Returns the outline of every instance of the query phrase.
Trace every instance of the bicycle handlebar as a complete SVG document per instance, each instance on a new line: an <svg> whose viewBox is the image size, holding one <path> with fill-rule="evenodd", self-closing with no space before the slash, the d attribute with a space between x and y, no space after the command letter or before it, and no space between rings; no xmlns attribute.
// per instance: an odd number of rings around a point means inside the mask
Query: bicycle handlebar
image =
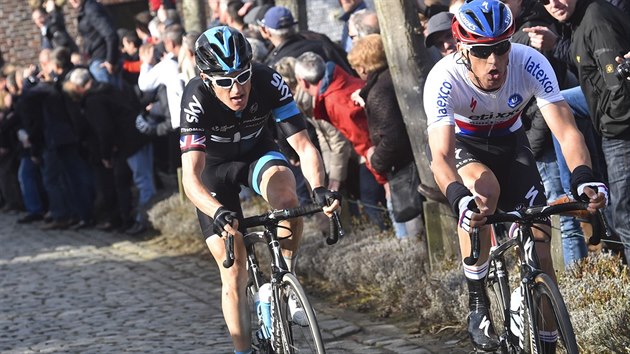
<svg viewBox="0 0 630 354"><path fill-rule="evenodd" d="M534 223L550 216L575 211L587 210L588 206L588 202L571 202L547 206L531 207L505 213L498 213L486 216L486 225L494 224L504 222L517 222ZM593 234L588 241L592 245L596 245L600 243L601 239L601 227L610 239L610 230L603 213L602 209L597 209L597 218L593 224ZM475 226L470 234L471 240L471 252L469 256L464 259L464 263L469 266L476 264L479 258L480 250L480 245L479 228Z"/></svg>
<svg viewBox="0 0 630 354"><path fill-rule="evenodd" d="M243 230L257 226L269 226L277 224L280 221L313 214L317 213L322 211L322 207L316 204L310 204L304 206L288 209L273 210L266 213L245 218L239 221L239 228ZM330 220L330 234L325 241L329 245L337 243L339 239L345 235L338 212L334 211ZM232 266L234 262L234 254L233 235L229 235L225 240L226 254L226 258L222 265L226 268Z"/></svg>

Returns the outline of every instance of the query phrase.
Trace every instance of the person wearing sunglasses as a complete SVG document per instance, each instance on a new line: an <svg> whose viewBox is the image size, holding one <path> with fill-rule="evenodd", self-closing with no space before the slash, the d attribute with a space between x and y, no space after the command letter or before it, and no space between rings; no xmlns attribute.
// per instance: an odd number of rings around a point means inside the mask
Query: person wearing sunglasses
<svg viewBox="0 0 630 354"><path fill-rule="evenodd" d="M242 185L250 187L265 199L273 209L298 207L298 200L294 176L271 134L269 120L274 119L299 157L303 174L313 190L313 196L316 202L324 206L324 211L329 217L339 206L339 195L324 188L324 168L320 154L308 137L305 123L287 85L279 74L269 67L252 62L252 48L241 32L231 27L219 26L205 31L195 42L195 61L200 74L186 84L181 103L181 131L180 146L182 154L183 186L188 197L196 207L203 237L220 270L222 282L222 304L224 317L237 354L252 352L250 312L246 296L247 275L244 244L238 221L243 218L239 195ZM296 253L303 227L301 217L289 221L279 233L280 237L288 237L281 241L284 258L290 270L294 270ZM225 247L223 239L229 234L234 235L235 263L231 268L224 268L222 263L225 258ZM292 308L289 301L291 314L302 309ZM329 207L325 205L328 200L333 201Z"/></svg>
<svg viewBox="0 0 630 354"><path fill-rule="evenodd" d="M486 215L493 214L496 209L513 210L519 206L546 205L543 185L520 118L523 108L534 97L545 120L562 145L572 172L572 181L576 191L575 196L590 202L589 207L592 211L605 205L607 197L607 187L593 176L589 154L569 108L561 96L554 71L545 57L533 48L510 42L515 26L511 11L506 5L496 0L469 0L460 7L452 21L451 28L457 43L457 52L446 56L433 67L426 80L423 99L428 122L427 128L431 159L431 167L438 186L446 196L458 220L458 231L461 254L465 257L470 254L470 230L480 226L481 254L477 265L463 266L469 293L468 331L474 346L479 350L492 351L498 348L498 338L489 321L489 305L484 283L488 270L489 228L484 225ZM555 280L549 245L550 223L545 222L535 232L536 248L543 270ZM544 353L554 351L557 328L539 328L547 333Z"/></svg>

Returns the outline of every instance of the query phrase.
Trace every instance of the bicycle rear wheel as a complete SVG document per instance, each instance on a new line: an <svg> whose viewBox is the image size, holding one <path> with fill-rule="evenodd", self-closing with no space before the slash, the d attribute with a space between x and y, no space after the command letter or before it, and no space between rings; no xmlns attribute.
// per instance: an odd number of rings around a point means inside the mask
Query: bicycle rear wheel
<svg viewBox="0 0 630 354"><path fill-rule="evenodd" d="M547 274L542 273L536 276L534 283L529 289L533 305L531 309L527 309L529 320L535 321L535 326L528 326L526 329L528 333L530 341L530 348L534 347L538 348L538 353L578 353L578 347L576 341L574 332L566 306L557 286ZM548 345L549 341L545 342L541 340L546 338L549 339L555 336L557 336L555 347L555 351L550 350L554 345ZM532 328L536 329L536 333L531 333ZM547 315L543 317L543 312Z"/></svg>
<svg viewBox="0 0 630 354"><path fill-rule="evenodd" d="M281 283L274 287L273 291L272 312L273 316L274 340L274 349L277 354L314 353L323 354L325 351L319 328L314 311L308 300L302 287L294 274L288 273L283 276ZM296 301L297 305L303 309L306 318L299 324L293 321L289 307L289 299Z"/></svg>

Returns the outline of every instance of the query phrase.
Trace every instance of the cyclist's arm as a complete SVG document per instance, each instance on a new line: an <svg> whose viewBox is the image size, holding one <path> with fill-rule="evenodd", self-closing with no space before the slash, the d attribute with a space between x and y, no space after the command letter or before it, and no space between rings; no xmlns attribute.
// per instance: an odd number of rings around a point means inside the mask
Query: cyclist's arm
<svg viewBox="0 0 630 354"><path fill-rule="evenodd" d="M429 128L429 145L432 157L431 168L436 182L441 191L446 195L446 190L449 185L454 182L462 182L455 167L455 134L453 125L437 125Z"/></svg>
<svg viewBox="0 0 630 354"><path fill-rule="evenodd" d="M300 164L303 174L313 189L324 185L324 176L325 172L323 163L320 154L310 140L306 130L302 130L286 138L288 142L298 155L300 159Z"/></svg>
<svg viewBox="0 0 630 354"><path fill-rule="evenodd" d="M542 106L540 110L549 128L560 144L569 169L573 171L577 166L584 165L591 167L590 155L585 144L583 136L576 126L574 117L568 104L564 101L558 101Z"/></svg>

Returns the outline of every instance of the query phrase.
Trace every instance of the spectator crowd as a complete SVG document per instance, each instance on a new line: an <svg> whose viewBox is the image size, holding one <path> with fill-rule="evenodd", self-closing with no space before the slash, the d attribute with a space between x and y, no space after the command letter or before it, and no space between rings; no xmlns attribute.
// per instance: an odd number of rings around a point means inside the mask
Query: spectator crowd
<svg viewBox="0 0 630 354"><path fill-rule="evenodd" d="M4 62L0 84L0 191L3 212L23 212L18 223L42 222L40 227L47 230L94 227L138 236L150 228L146 210L154 203L163 178L174 175L180 165L179 130L181 97L185 84L199 73L195 63L194 46L200 33L185 30L175 0L149 0L148 11L135 14L133 29L117 28L104 6L96 0L42 1L32 12L32 20L41 35L38 63L25 66ZM413 152L425 148L411 146L386 57L377 14L362 0L339 0L343 29L341 38L331 39L325 34L299 29L290 9L275 5L273 0L207 0L211 13L207 26L227 25L241 31L252 45L254 60L275 69L283 78L308 123L309 134L323 155L329 189L340 191L348 198L351 215L364 218L382 230L392 228L397 238L415 237L423 220L422 208L402 211L397 203L397 189L388 183L404 171L417 175ZM625 247L626 257L630 256L630 177L627 166L630 161L630 81L597 72L597 59L589 50L588 33L614 28L620 35L606 39L621 57L630 50L630 3L626 0L504 0L514 15L517 30L511 41L529 45L541 51L551 62L564 96L587 143L596 174L610 185L611 202L608 212L616 236ZM558 145L533 100L521 116L550 202L570 197L570 172ZM458 50L451 31L451 20L461 1L425 1L417 4L429 59L434 63ZM579 218L563 216L560 221L566 265L585 257L587 250ZM301 201L310 202L310 191L299 167L299 159L277 128L276 137L295 174ZM61 5L76 11L78 38L68 34ZM559 15L562 5L571 10Z"/></svg>

